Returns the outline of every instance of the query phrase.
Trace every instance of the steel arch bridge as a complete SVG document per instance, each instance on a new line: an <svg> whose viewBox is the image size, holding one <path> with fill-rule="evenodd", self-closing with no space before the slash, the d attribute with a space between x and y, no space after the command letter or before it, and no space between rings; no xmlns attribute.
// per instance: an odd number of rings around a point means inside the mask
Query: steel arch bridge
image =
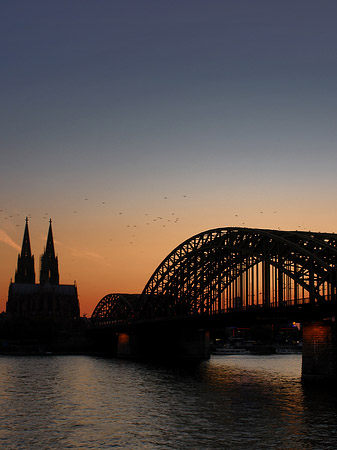
<svg viewBox="0 0 337 450"><path fill-rule="evenodd" d="M124 294L112 293L103 297L96 306L91 317L92 322L95 324L103 323L106 325L120 323L125 323L131 321L135 318L136 313L139 302L140 295L134 294Z"/></svg>
<svg viewBox="0 0 337 450"><path fill-rule="evenodd" d="M229 227L223 227L202 232L186 240L173 250L156 269L146 285L141 295L131 300L112 294L103 298L96 307L93 316L102 320L125 320L131 313L134 320L148 318L224 313L236 310L260 307L282 307L291 305L318 304L336 301L337 271L337 238L336 234Z"/></svg>

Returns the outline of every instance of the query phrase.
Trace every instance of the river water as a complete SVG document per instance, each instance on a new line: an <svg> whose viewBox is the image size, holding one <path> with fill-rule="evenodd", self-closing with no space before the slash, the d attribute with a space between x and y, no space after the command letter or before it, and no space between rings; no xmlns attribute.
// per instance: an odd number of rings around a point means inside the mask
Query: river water
<svg viewBox="0 0 337 450"><path fill-rule="evenodd" d="M337 411L336 394L325 388L307 389L300 383L301 355L232 356L215 356L197 366L177 367L85 356L0 357L0 449L14 450L57 449L194 450L248 449L337 450Z"/></svg>

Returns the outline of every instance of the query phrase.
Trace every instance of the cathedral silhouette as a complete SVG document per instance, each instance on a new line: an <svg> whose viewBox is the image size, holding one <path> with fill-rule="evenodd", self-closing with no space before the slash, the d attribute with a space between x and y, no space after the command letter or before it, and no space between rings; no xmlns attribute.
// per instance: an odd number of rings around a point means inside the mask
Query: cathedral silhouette
<svg viewBox="0 0 337 450"><path fill-rule="evenodd" d="M34 255L31 254L31 249L28 225L28 218L26 218L26 222L23 239L21 254L18 255L17 269L15 275L15 282L10 283L6 308L6 314L11 318L25 318L34 317L38 318L53 317L63 319L71 319L80 317L80 310L76 285L65 285L59 284L58 258L55 254L51 220L50 219L47 241L45 249L40 261L40 284L35 283Z"/></svg>

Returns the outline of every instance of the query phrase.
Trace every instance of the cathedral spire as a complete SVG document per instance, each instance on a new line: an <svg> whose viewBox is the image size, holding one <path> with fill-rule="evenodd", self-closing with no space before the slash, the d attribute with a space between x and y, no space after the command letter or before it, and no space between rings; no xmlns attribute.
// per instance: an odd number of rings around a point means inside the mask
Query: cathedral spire
<svg viewBox="0 0 337 450"><path fill-rule="evenodd" d="M49 229L48 234L46 247L45 252L48 256L51 259L55 258L55 253L53 237L52 228L52 221L50 218L49 223Z"/></svg>
<svg viewBox="0 0 337 450"><path fill-rule="evenodd" d="M47 282L51 284L59 284L58 259L55 255L54 243L53 238L52 227L52 223L51 218L49 222L49 227L47 241L44 253L41 257L40 282L41 285Z"/></svg>
<svg viewBox="0 0 337 450"><path fill-rule="evenodd" d="M22 245L21 253L18 257L18 261L17 270L15 274L15 283L27 283L34 284L35 282L34 257L31 253L30 239L29 235L28 222L28 217L26 217L26 221L23 240Z"/></svg>
<svg viewBox="0 0 337 450"><path fill-rule="evenodd" d="M26 222L25 227L23 240L22 244L21 257L31 258L31 250L29 233L28 224L28 217L26 217Z"/></svg>

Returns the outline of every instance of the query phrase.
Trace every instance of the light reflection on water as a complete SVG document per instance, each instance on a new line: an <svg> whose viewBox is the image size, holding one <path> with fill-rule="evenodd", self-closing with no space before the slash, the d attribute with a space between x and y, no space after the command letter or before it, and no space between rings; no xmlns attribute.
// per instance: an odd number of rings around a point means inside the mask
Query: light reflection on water
<svg viewBox="0 0 337 450"><path fill-rule="evenodd" d="M301 355L242 356L217 356L197 366L189 367L169 367L127 361L81 356L19 357L0 357L0 449L125 449L129 450L146 449L174 450L269 449L316 450L337 448L337 416L336 395L327 390L303 389L300 381Z"/></svg>

